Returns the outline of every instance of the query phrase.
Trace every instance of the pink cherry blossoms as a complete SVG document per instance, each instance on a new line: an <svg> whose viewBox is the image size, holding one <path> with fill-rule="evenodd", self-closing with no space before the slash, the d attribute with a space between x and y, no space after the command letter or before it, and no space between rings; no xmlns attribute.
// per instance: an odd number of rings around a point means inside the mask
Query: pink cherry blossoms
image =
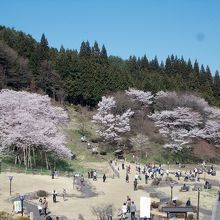
<svg viewBox="0 0 220 220"><path fill-rule="evenodd" d="M68 117L66 112L61 107L52 106L49 97L23 91L19 92L8 90L2 90L0 93L0 154L9 154L14 153L16 157L16 162L23 163L27 166L31 166L35 163L34 159L36 154L40 154L47 161L47 153L51 152L60 157L69 158L71 157L71 152L65 145L65 138L61 131L60 127L66 124Z"/></svg>
<svg viewBox="0 0 220 220"><path fill-rule="evenodd" d="M116 105L116 101L115 103L114 97L106 97L104 96L98 105L98 111L93 117L93 122L98 125L97 133L107 141L112 142L117 142L121 140L121 135L129 131L130 131L129 119L133 114L133 113L130 109L126 110L123 114L119 115L120 114L113 115L112 110Z"/></svg>

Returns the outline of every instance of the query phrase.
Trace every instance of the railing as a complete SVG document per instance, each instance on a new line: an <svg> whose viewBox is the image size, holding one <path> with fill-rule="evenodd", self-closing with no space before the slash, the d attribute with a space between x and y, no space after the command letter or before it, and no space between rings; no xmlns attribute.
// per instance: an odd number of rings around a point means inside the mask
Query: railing
<svg viewBox="0 0 220 220"><path fill-rule="evenodd" d="M115 174L119 179L120 175L119 173L112 164L110 160L109 163L108 161L109 165L113 171L114 172L114 176Z"/></svg>

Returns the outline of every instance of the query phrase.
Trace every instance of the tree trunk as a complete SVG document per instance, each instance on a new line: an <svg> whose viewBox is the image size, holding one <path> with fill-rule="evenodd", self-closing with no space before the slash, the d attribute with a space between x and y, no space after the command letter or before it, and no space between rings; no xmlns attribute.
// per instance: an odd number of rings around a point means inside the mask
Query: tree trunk
<svg viewBox="0 0 220 220"><path fill-rule="evenodd" d="M34 167L36 167L36 162L35 153L35 149L33 148L32 152L33 150L33 159Z"/></svg>
<svg viewBox="0 0 220 220"><path fill-rule="evenodd" d="M45 160L47 169L49 169L49 167L47 155L45 151Z"/></svg>

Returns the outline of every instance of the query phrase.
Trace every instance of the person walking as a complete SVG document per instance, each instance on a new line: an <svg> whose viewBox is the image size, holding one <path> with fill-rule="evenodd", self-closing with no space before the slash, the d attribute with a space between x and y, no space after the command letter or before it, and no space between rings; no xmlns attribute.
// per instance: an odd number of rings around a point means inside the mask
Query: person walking
<svg viewBox="0 0 220 220"><path fill-rule="evenodd" d="M107 181L106 180L106 175L104 173L103 178L103 182Z"/></svg>
<svg viewBox="0 0 220 220"><path fill-rule="evenodd" d="M44 216L45 218L47 214L48 204L48 200L47 202L46 197L44 197L43 204Z"/></svg>
<svg viewBox="0 0 220 220"><path fill-rule="evenodd" d="M132 200L130 208L131 216L131 220L135 220L136 218L135 219L136 205L134 204L134 200L133 202Z"/></svg>

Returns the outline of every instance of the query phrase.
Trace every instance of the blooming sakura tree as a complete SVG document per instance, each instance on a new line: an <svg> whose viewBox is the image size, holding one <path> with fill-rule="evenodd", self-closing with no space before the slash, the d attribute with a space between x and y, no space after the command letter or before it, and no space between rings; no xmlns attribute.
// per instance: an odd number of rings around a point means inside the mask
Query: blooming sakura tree
<svg viewBox="0 0 220 220"><path fill-rule="evenodd" d="M168 92L160 91L157 93L156 94L154 99L155 103L155 109L160 111L163 110L172 110L177 107L188 107L192 109L200 112L204 112L205 108L208 108L209 106L207 102L204 99L194 95L185 93L183 94L179 94L175 92Z"/></svg>
<svg viewBox="0 0 220 220"><path fill-rule="evenodd" d="M139 135L138 133L135 137L131 137L130 140L131 143L135 150L140 152L140 155L143 156L145 152L146 157L147 155L147 146L149 143L149 138L145 135L139 133Z"/></svg>
<svg viewBox="0 0 220 220"><path fill-rule="evenodd" d="M45 160L48 166L47 155L49 153L53 153L60 157L69 158L71 157L71 151L65 147L65 139L60 129L64 125L66 124L68 117L66 112L62 108L58 107L52 106L49 97L27 92L18 92L10 90L2 90L0 93L0 154L9 154L14 153L16 158L16 162L24 163L26 167L30 167L37 162L35 162L35 158L36 154L40 155L43 160Z"/></svg>
<svg viewBox="0 0 220 220"><path fill-rule="evenodd" d="M153 97L152 93L148 91L149 92L140 91L142 90L132 89L130 87L130 89L126 91L126 94L132 98L134 100L136 100L147 106L151 104L152 104L153 100L152 102Z"/></svg>
<svg viewBox="0 0 220 220"><path fill-rule="evenodd" d="M168 138L169 141L170 142L163 147L171 148L175 150L180 150L185 145L191 143L193 137L196 137L196 134L200 128L203 123L203 119L200 113L196 112L189 108L179 107L169 111L167 110L159 112L155 112L154 114L149 115L150 118L155 121L155 125L160 128L159 129L160 133L164 136Z"/></svg>
<svg viewBox="0 0 220 220"><path fill-rule="evenodd" d="M129 119L133 114L133 113L130 109L126 110L123 114L119 115L119 114L114 115L112 112L113 109L116 105L116 101L115 103L114 97L107 97L103 96L101 101L98 104L98 112L93 117L93 122L98 125L98 128L97 133L107 141L112 142L117 142L121 140L122 139L122 135L129 131L130 131Z"/></svg>

